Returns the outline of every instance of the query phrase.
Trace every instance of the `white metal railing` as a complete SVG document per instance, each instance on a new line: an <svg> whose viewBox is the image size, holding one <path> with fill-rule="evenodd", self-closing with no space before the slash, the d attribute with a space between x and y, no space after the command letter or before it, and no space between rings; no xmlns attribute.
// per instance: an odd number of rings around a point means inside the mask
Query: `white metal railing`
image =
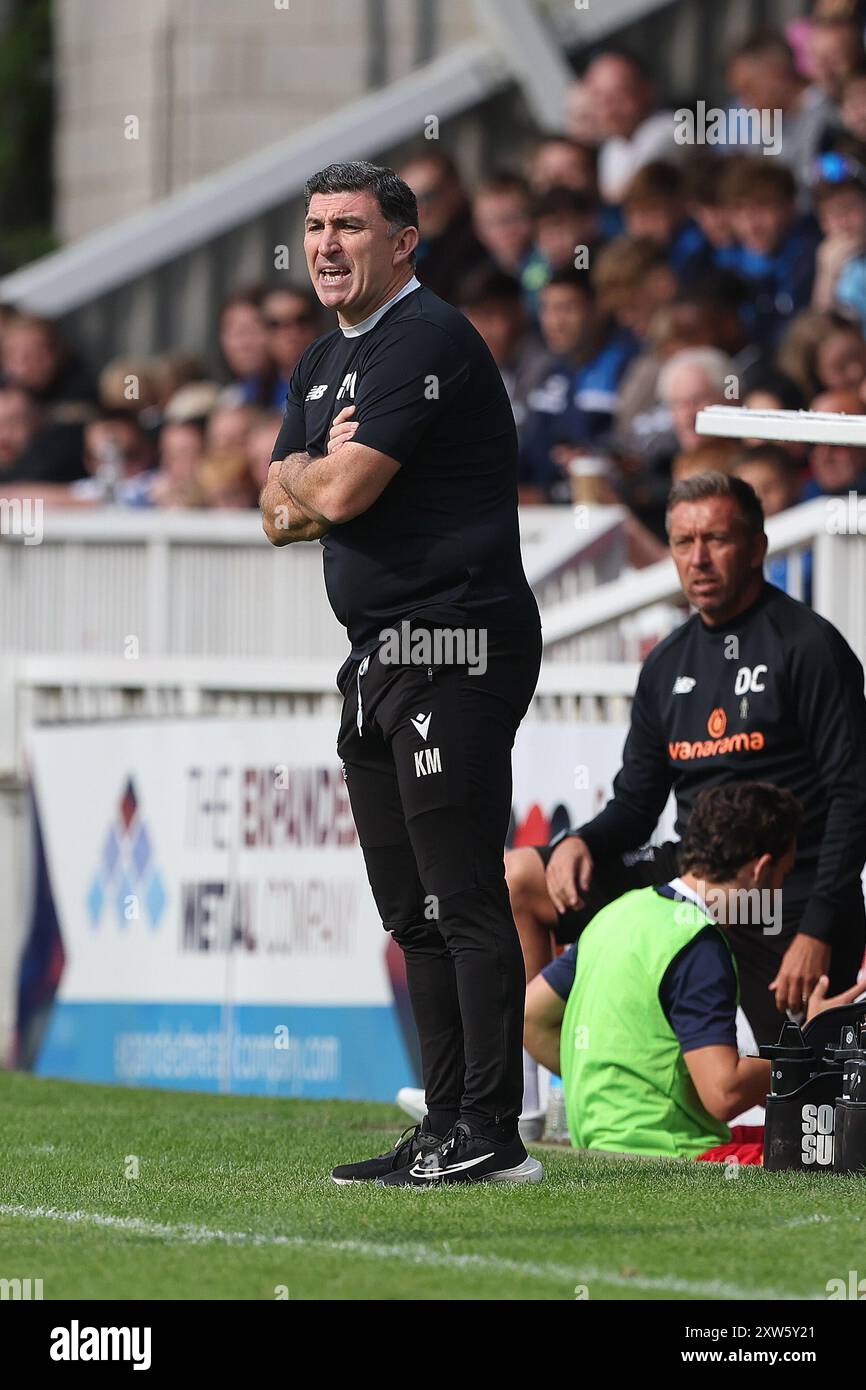
<svg viewBox="0 0 866 1390"><path fill-rule="evenodd" d="M27 545L22 534L0 536L0 772L19 765L22 709L35 718L109 718L127 714L219 713L224 708L249 710L249 700L276 697L283 712L333 695L333 676L348 650L345 633L333 616L325 596L320 546L270 547L263 536L257 513L161 512L103 508L85 511L45 509L41 543ZM539 507L520 511L521 543L527 573L542 607L602 586L620 572L626 558L625 511L618 507L581 508ZM19 682L24 669L36 679L35 705ZM26 657L41 657L41 662L20 665Z"/></svg>
<svg viewBox="0 0 866 1390"><path fill-rule="evenodd" d="M696 433L716 437L764 439L771 441L791 441L837 445L854 445L862 447L866 444L866 415L862 415L806 410L768 410L735 406L713 406L700 410L696 419Z"/></svg>
<svg viewBox="0 0 866 1390"><path fill-rule="evenodd" d="M5 774L17 780L23 777L27 733L33 725L81 723L129 718L271 717L318 713L337 714L341 700L334 683L334 663L257 661L240 664L221 659L159 658L126 661L119 657L21 656L7 661L0 756ZM587 664L549 663L543 667L529 717L535 720L569 719L590 722L626 722L638 673L637 663Z"/></svg>
<svg viewBox="0 0 866 1390"><path fill-rule="evenodd" d="M47 513L41 545L0 544L0 771L20 768L21 734L30 720L111 718L126 715L261 713L318 708L336 699L332 678L346 651L346 638L326 605L318 546L273 549L264 541L256 514L136 513L111 510L86 513ZM520 514L524 559L542 608L546 661L532 717L612 718L610 701L628 699L635 663L686 615L673 563L667 560L640 571L621 574L626 542L621 508L591 509L589 526L577 531L570 508L527 509ZM813 606L837 625L863 660L866 655L866 534L833 534L826 528L829 499L818 499L769 520L769 555L788 557L788 590L798 591L804 554L812 552Z"/></svg>
<svg viewBox="0 0 866 1390"><path fill-rule="evenodd" d="M77 513L45 510L42 543L28 546L16 537L5 537L0 550L0 652L32 651L152 656L170 653L242 657L290 655L289 642L303 659L337 657L344 649L344 637L329 608L322 585L320 547L298 546L277 551L266 542L256 513L139 513L112 508Z"/></svg>
<svg viewBox="0 0 866 1390"><path fill-rule="evenodd" d="M145 716L293 713L337 706L333 675L346 653L346 639L325 602L318 546L274 550L262 540L257 516L244 514L110 513L47 513L45 538L40 546L0 544L0 633L0 775L20 773L24 731L33 722ZM639 659L686 615L676 575L670 560L611 579L622 568L625 540L621 508L591 509L589 526L577 532L570 508L530 509L520 513L524 559L542 606L546 659L531 718L625 718ZM818 499L769 520L769 555L789 558L789 588L796 588L804 554L812 552L813 605L840 628L862 660L866 655L866 536L831 534L826 525L828 499Z"/></svg>
<svg viewBox="0 0 866 1390"><path fill-rule="evenodd" d="M545 608L544 635L546 654L557 661L638 659L645 647L670 632L686 613L673 561L666 559L641 571L628 573L593 592ZM767 520L768 557L784 556L789 560L786 589L794 597L803 597L803 559L808 551L812 556L812 607L837 625L862 661L866 661L866 535L849 530L845 535L829 524L839 506L839 498L817 498Z"/></svg>
<svg viewBox="0 0 866 1390"><path fill-rule="evenodd" d="M90 511L45 509L40 544L26 544L23 534L0 536L0 653L42 652L151 657L169 654L190 657L219 656L297 661L343 659L346 637L330 610L324 589L320 546L300 545L275 549L266 542L256 512L170 512L101 508ZM524 508L520 517L522 549L528 577L543 605L603 584L620 572L626 559L625 511L617 506L581 509L578 527L571 509L559 507Z"/></svg>

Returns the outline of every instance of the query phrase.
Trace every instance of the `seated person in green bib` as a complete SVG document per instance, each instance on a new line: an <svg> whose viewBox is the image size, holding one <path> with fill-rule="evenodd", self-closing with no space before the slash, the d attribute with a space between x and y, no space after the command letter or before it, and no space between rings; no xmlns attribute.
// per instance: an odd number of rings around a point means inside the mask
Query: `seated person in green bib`
<svg viewBox="0 0 866 1390"><path fill-rule="evenodd" d="M580 938L573 980L558 980L556 960L530 984L527 995L526 1046L537 1059L562 1076L569 1133L575 1148L683 1158L725 1158L736 1152L742 1161L760 1161L760 1127L732 1135L726 1122L764 1100L769 1087L769 1061L738 1055L736 1025L738 990L736 967L724 927L737 923L759 932L779 931L781 885L794 860L796 831L803 808L791 792L767 783L741 782L706 789L697 797L682 844L679 876L666 885L638 889L615 900L592 919ZM859 985L827 1000L828 977L822 976L805 1005L809 1019L822 1009L852 1001L863 988Z"/></svg>

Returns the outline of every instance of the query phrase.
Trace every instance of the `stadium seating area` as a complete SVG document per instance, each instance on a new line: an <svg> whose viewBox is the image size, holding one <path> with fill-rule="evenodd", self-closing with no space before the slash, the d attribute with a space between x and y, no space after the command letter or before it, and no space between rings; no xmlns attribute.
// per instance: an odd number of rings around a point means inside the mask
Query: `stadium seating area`
<svg viewBox="0 0 866 1390"><path fill-rule="evenodd" d="M521 503L620 502L634 515L634 561L648 564L662 554L664 500L671 481L710 467L740 473L755 485L770 516L814 495L866 492L866 449L698 439L693 426L697 409L716 403L863 413L866 389L866 49L856 5L816 0L812 15L780 31L756 31L727 55L724 67L730 105L725 111L673 111L634 57L613 49L597 54L572 86L560 134L540 137L521 167L495 168L471 189L450 156L430 142L408 157L399 170L418 195L422 239L417 263L420 280L465 310L488 343L507 384L521 438ZM236 291L224 303L211 362L171 348L151 359L112 359L91 375L69 349L57 324L9 309L0 314L0 496L40 495L47 504L82 507L107 503L156 508L252 508L263 485L288 379L303 349L331 325L295 270L293 280Z"/></svg>

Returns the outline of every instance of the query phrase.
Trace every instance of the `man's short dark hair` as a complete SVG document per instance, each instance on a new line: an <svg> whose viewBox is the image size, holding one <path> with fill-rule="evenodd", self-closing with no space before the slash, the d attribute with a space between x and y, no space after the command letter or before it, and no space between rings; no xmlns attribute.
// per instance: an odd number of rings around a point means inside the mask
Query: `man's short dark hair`
<svg viewBox="0 0 866 1390"><path fill-rule="evenodd" d="M402 167L406 169L414 165L425 165L437 169L441 177L449 182L463 184L456 160L449 152L430 142L424 142L414 147L402 160Z"/></svg>
<svg viewBox="0 0 866 1390"><path fill-rule="evenodd" d="M718 158L706 149L694 149L689 152L687 160L682 166L683 186L684 195L688 201L698 206L718 207L721 199Z"/></svg>
<svg viewBox="0 0 866 1390"><path fill-rule="evenodd" d="M664 160L654 160L643 165L631 178L621 197L621 205L627 209L631 205L649 202L675 202L683 197L684 185L683 174L677 166Z"/></svg>
<svg viewBox="0 0 866 1390"><path fill-rule="evenodd" d="M533 214L536 219L567 215L577 215L582 216L594 213L597 209L597 203L585 193L562 186L554 186L536 197L533 207Z"/></svg>
<svg viewBox="0 0 866 1390"><path fill-rule="evenodd" d="M587 300L592 300L594 296L589 271L570 266L565 266L551 274L549 278L541 288L541 293L553 286L563 286L571 289L579 293Z"/></svg>
<svg viewBox="0 0 866 1390"><path fill-rule="evenodd" d="M607 243L595 256L590 274L594 290L607 307L619 311L632 301L635 292L650 274L668 266L668 255L664 248L649 237L633 238L622 235Z"/></svg>
<svg viewBox="0 0 866 1390"><path fill-rule="evenodd" d="M473 200L481 196L491 196L507 194L517 194L528 203L532 202L528 181L519 173L506 169L499 169L484 179L476 188L473 195Z"/></svg>
<svg viewBox="0 0 866 1390"><path fill-rule="evenodd" d="M720 176L720 193L722 206L729 206L741 203L787 203L795 205L798 189L796 178L789 168L780 164L746 155L741 157L733 156L723 161L725 167Z"/></svg>
<svg viewBox="0 0 866 1390"><path fill-rule="evenodd" d="M673 486L668 496L666 510L666 526L669 532L669 518L674 507L685 502L696 502L718 497L731 497L737 503L745 529L751 536L758 536L764 532L764 513L759 499L753 488L742 479L715 471L708 471L680 481Z"/></svg>
<svg viewBox="0 0 866 1390"><path fill-rule="evenodd" d="M539 136L532 147L530 159L534 159L543 148L552 145L561 145L566 146L583 158L591 168L594 174L597 170L598 158L598 152L596 147L573 137L565 132L550 132Z"/></svg>
<svg viewBox="0 0 866 1390"><path fill-rule="evenodd" d="M744 371L740 385L741 395L744 399L755 392L762 392L776 397L779 402L779 408L787 410L804 410L807 403L801 387L787 374L763 361L759 361Z"/></svg>
<svg viewBox="0 0 866 1390"><path fill-rule="evenodd" d="M305 307L310 316L317 317L321 310L321 304L310 286L304 286L292 282L288 283L270 283L264 287L262 301L274 295L284 295L301 301Z"/></svg>
<svg viewBox="0 0 866 1390"><path fill-rule="evenodd" d="M308 179L304 188L304 206L306 215L313 194L372 191L392 235L408 226L419 228L419 222L416 196L408 184L391 169L362 160L331 164Z"/></svg>
<svg viewBox="0 0 866 1390"><path fill-rule="evenodd" d="M134 412L116 408L103 410L87 423L100 424L119 424L129 427L137 436L141 440L147 441L149 437L147 430Z"/></svg>
<svg viewBox="0 0 866 1390"><path fill-rule="evenodd" d="M781 445L772 441L765 441L742 449L736 461L737 467L757 463L770 464L778 474L788 480L796 479L801 470L801 464L792 454Z"/></svg>
<svg viewBox="0 0 866 1390"><path fill-rule="evenodd" d="M746 864L767 853L776 861L782 858L796 837L803 812L802 804L792 792L769 783L756 781L741 781L703 789L697 796L691 811L679 854L679 869L714 883L730 882Z"/></svg>
<svg viewBox="0 0 866 1390"><path fill-rule="evenodd" d="M459 284L456 300L457 306L464 310L492 306L503 308L511 312L522 312L522 293L520 283L512 276L499 270L482 267L468 274Z"/></svg>
<svg viewBox="0 0 866 1390"><path fill-rule="evenodd" d="M792 72L796 72L796 64L793 50L781 31L767 27L763 27L754 31L738 44L729 54L726 60L726 67L729 71L731 66L742 59L777 60L789 68Z"/></svg>
<svg viewBox="0 0 866 1390"><path fill-rule="evenodd" d="M615 44L609 44L592 52L591 56L586 65L587 69L597 58L611 58L628 65L633 71L638 79L646 83L653 84L654 79L649 66L635 51Z"/></svg>

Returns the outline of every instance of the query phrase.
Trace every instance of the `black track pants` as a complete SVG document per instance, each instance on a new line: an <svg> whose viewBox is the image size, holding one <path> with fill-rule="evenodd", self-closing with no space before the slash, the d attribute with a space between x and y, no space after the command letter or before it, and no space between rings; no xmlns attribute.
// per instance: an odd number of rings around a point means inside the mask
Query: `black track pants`
<svg viewBox="0 0 866 1390"><path fill-rule="evenodd" d="M521 1108L523 1084L522 1053L525 971L504 877L503 853L511 806L511 753L516 731L536 687L541 655L540 632L532 629L507 638L488 635L487 668L482 674L463 664L395 665L383 663L379 651L362 662L349 658L336 678L344 700L338 747L369 880L384 925L404 951L409 991L420 1041L423 1075L432 1129L445 1134L459 1115L473 1120L492 1137L512 1135Z"/></svg>

